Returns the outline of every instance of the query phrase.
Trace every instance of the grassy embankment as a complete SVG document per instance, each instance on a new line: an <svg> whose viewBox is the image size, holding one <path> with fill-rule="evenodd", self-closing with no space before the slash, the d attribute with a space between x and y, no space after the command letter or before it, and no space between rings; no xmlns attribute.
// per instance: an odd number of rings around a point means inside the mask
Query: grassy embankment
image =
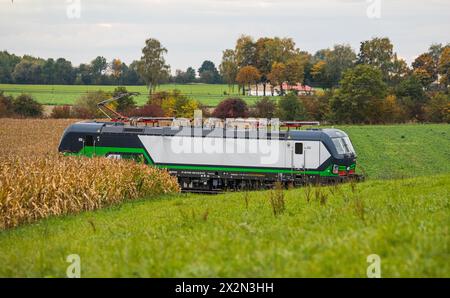
<svg viewBox="0 0 450 298"><path fill-rule="evenodd" d="M348 126L342 128L349 133L359 155L359 161L369 179L362 184L331 187L294 189L285 192L283 203L278 205L279 214L275 216L270 202L271 192L233 193L215 196L185 195L159 196L121 204L101 210L43 220L36 223L0 232L0 276L64 276L68 264L64 259L70 254L79 254L81 258L82 276L183 276L249 276L365 276L367 266L366 257L374 253L381 257L383 277L403 276L450 276L449 251L450 130L448 125L398 125L393 126ZM56 120L35 120L34 127L38 127L40 121L60 121ZM47 136L47 140L35 141L39 146L53 137ZM0 120L15 121L13 128L25 120ZM379 178L394 178L397 180L379 180ZM19 140L20 132L13 135Z"/></svg>

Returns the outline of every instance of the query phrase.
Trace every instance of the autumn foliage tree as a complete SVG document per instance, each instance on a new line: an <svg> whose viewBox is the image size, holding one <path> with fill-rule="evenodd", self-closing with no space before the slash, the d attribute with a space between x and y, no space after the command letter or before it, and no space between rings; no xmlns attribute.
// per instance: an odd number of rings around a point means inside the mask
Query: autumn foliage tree
<svg viewBox="0 0 450 298"><path fill-rule="evenodd" d="M251 84L257 84L261 76L260 72L259 71L256 67L252 66L243 66L239 71L236 78L236 81L243 86L248 85L249 91L251 87ZM245 87L244 90L245 91ZM245 96L245 92L244 93Z"/></svg>
<svg viewBox="0 0 450 298"><path fill-rule="evenodd" d="M273 96L274 91L273 87L277 85L281 86L280 87L281 94L283 94L282 84L286 79L286 65L283 63L279 62L275 62L272 66L272 68L269 74L268 73L268 78L271 83L272 89L271 91Z"/></svg>
<svg viewBox="0 0 450 298"><path fill-rule="evenodd" d="M448 46L443 49L439 62L438 69L440 76L441 74L441 79L440 81L442 85L446 88L448 93L448 87L450 83L450 46Z"/></svg>
<svg viewBox="0 0 450 298"><path fill-rule="evenodd" d="M219 105L214 109L213 116L214 117L225 119L226 118L238 118L242 117L244 118L248 116L248 107L246 103L242 99L238 98L229 98L219 103Z"/></svg>

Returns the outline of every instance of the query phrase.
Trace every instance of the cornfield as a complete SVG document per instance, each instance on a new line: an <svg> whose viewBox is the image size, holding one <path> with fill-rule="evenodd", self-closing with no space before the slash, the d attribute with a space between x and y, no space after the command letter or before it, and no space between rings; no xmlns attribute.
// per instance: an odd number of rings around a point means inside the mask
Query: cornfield
<svg viewBox="0 0 450 298"><path fill-rule="evenodd" d="M161 194L179 192L179 187L175 179L164 171L130 161L118 160L111 160L102 158L64 157L56 152L59 139L64 129L70 122L66 120L30 120L0 119L0 230L51 216L61 215L96 209L126 200L149 197Z"/></svg>

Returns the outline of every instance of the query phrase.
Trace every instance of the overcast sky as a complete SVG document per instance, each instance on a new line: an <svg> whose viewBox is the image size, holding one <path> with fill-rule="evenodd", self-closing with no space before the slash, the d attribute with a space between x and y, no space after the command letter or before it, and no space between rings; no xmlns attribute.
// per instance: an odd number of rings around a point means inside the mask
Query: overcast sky
<svg viewBox="0 0 450 298"><path fill-rule="evenodd" d="M100 54L108 59L119 58L128 63L139 58L146 38L153 37L159 39L168 50L167 60L173 71L191 66L197 69L203 60L207 59L219 64L224 49L233 47L236 39L243 33L257 37L268 36L292 37L299 48L313 53L322 48L330 47L337 43L348 43L357 51L360 41L377 36L388 36L395 46L394 50L409 63L419 54L427 50L431 43L450 43L450 0L310 0L190 0L107 0L0 0L0 48L19 55L29 54L45 58L65 57L77 65L82 62L88 62Z"/></svg>

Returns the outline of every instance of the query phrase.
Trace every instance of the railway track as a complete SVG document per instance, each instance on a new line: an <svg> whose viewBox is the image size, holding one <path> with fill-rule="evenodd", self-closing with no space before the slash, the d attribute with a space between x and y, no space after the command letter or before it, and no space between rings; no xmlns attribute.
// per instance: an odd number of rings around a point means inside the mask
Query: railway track
<svg viewBox="0 0 450 298"><path fill-rule="evenodd" d="M224 193L226 191L220 190L204 190L186 189L182 189L181 192L183 193L187 193L204 194L209 194L213 195L220 194Z"/></svg>

